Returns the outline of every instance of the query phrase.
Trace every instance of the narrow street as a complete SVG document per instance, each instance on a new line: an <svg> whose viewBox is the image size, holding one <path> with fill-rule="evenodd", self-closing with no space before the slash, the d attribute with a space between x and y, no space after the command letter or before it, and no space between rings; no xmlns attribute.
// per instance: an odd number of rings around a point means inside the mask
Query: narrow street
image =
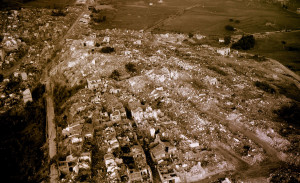
<svg viewBox="0 0 300 183"><path fill-rule="evenodd" d="M48 81L46 84L46 89L47 93L46 97L47 107L47 123L49 146L49 156L51 160L56 154L57 150L56 141L56 128L54 118L55 116L54 111L54 107L53 103L52 94L51 84L49 80ZM52 163L50 166L50 182L52 183L57 182L58 178L58 171L55 163Z"/></svg>

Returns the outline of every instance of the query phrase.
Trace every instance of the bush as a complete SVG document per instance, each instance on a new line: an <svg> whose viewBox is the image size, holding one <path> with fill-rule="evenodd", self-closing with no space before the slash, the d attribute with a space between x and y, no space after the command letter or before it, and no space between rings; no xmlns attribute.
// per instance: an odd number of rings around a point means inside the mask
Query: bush
<svg viewBox="0 0 300 183"><path fill-rule="evenodd" d="M292 124L297 125L299 126L300 118L300 112L299 114L300 108L300 103L298 102L293 102L293 103L281 106L281 108L277 110L274 110L274 113L277 114L277 118L281 121L284 121L288 123L288 124Z"/></svg>
<svg viewBox="0 0 300 183"><path fill-rule="evenodd" d="M226 45L230 44L231 40L231 36L225 36L224 39L224 44Z"/></svg>
<svg viewBox="0 0 300 183"><path fill-rule="evenodd" d="M0 82L3 82L4 78L3 74L0 74Z"/></svg>
<svg viewBox="0 0 300 183"><path fill-rule="evenodd" d="M55 10L52 11L51 16L66 16L66 13L60 9L60 10L55 11Z"/></svg>
<svg viewBox="0 0 300 183"><path fill-rule="evenodd" d="M125 65L126 70L133 73L137 71L136 67L137 66L133 63L130 62Z"/></svg>
<svg viewBox="0 0 300 183"><path fill-rule="evenodd" d="M92 21L96 22L97 23L105 22L106 20L106 16L102 16L94 17L94 14L92 17Z"/></svg>
<svg viewBox="0 0 300 183"><path fill-rule="evenodd" d="M234 31L234 27L230 25L226 25L225 28L227 31Z"/></svg>
<svg viewBox="0 0 300 183"><path fill-rule="evenodd" d="M111 78L115 80L119 80L120 74L118 70L115 70L111 73L110 78Z"/></svg>
<svg viewBox="0 0 300 183"><path fill-rule="evenodd" d="M272 86L265 82L255 81L254 84L255 86L264 91L268 93L274 94L275 92L276 94L276 91Z"/></svg>
<svg viewBox="0 0 300 183"><path fill-rule="evenodd" d="M243 36L238 42L234 43L231 47L233 49L242 50L240 49L244 50L248 50L254 47L255 43L255 39L253 35L249 35L247 36Z"/></svg>
<svg viewBox="0 0 300 183"><path fill-rule="evenodd" d="M233 22L234 21L231 17L231 19L229 19L229 22Z"/></svg>
<svg viewBox="0 0 300 183"><path fill-rule="evenodd" d="M103 47L102 49L101 47L101 52L104 53L110 53L115 51L114 48L110 47Z"/></svg>
<svg viewBox="0 0 300 183"><path fill-rule="evenodd" d="M229 75L227 73L217 67L213 66L212 66L207 67L211 70L212 70L221 75L225 76Z"/></svg>
<svg viewBox="0 0 300 183"><path fill-rule="evenodd" d="M97 42L95 45L96 47L100 47L100 43Z"/></svg>
<svg viewBox="0 0 300 183"><path fill-rule="evenodd" d="M240 23L240 20L235 20L235 23L238 23L236 24Z"/></svg>

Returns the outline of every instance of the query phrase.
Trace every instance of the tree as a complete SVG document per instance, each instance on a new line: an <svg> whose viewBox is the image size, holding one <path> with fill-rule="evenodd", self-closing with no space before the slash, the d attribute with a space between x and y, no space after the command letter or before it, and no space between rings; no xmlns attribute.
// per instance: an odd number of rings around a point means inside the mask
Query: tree
<svg viewBox="0 0 300 183"><path fill-rule="evenodd" d="M133 73L137 71L136 67L137 66L133 63L130 62L125 65L126 70Z"/></svg>
<svg viewBox="0 0 300 183"><path fill-rule="evenodd" d="M225 28L227 31L234 31L234 27L230 25L226 25Z"/></svg>
<svg viewBox="0 0 300 183"><path fill-rule="evenodd" d="M2 82L4 78L3 74L0 74L0 82Z"/></svg>
<svg viewBox="0 0 300 183"><path fill-rule="evenodd" d="M118 70L115 70L111 73L110 77L115 80L119 80L120 74Z"/></svg>
<svg viewBox="0 0 300 183"><path fill-rule="evenodd" d="M283 49L285 49L286 42L285 41L281 41L282 45L283 45Z"/></svg>

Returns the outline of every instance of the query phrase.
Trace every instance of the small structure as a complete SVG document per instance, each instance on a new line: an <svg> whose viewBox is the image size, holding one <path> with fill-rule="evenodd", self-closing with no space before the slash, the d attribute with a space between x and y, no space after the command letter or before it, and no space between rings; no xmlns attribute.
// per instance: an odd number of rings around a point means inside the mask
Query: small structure
<svg viewBox="0 0 300 183"><path fill-rule="evenodd" d="M27 80L27 73L26 72L22 72L21 75L22 80L25 81Z"/></svg>
<svg viewBox="0 0 300 183"><path fill-rule="evenodd" d="M297 14L300 14L300 8L297 8Z"/></svg>
<svg viewBox="0 0 300 183"><path fill-rule="evenodd" d="M228 56L230 53L230 48L219 48L221 49L217 49L217 53L221 54L219 55Z"/></svg>
<svg viewBox="0 0 300 183"><path fill-rule="evenodd" d="M85 18L82 18L78 21L84 24L88 24L89 22L89 20Z"/></svg>
<svg viewBox="0 0 300 183"><path fill-rule="evenodd" d="M29 100L31 102L32 101L32 97L31 93L29 89L25 89L27 90L23 91L23 97L24 103L27 103Z"/></svg>
<svg viewBox="0 0 300 183"><path fill-rule="evenodd" d="M86 1L88 0L77 0L75 4L78 5L82 5L86 4Z"/></svg>
<svg viewBox="0 0 300 183"><path fill-rule="evenodd" d="M85 45L90 47L94 47L95 45L95 41L93 40L87 40L86 42L85 40Z"/></svg>
<svg viewBox="0 0 300 183"><path fill-rule="evenodd" d="M224 43L225 42L224 38L219 38L219 43Z"/></svg>
<svg viewBox="0 0 300 183"><path fill-rule="evenodd" d="M110 41L110 37L106 37L108 36L104 37L102 42L109 43Z"/></svg>

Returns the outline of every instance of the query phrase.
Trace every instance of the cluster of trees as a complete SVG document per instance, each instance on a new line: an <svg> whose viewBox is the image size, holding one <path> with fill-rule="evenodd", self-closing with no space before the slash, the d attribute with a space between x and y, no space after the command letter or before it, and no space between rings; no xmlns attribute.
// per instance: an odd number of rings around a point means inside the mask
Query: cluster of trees
<svg viewBox="0 0 300 183"><path fill-rule="evenodd" d="M106 16L105 15L93 14L91 16L92 21L96 22L94 23L99 23L107 21L106 20Z"/></svg>
<svg viewBox="0 0 300 183"><path fill-rule="evenodd" d="M59 83L55 83L54 86L53 94L55 107L55 111L56 115L59 115L63 113L63 109L61 109L61 107L67 100L81 89L85 87L86 83L84 82L83 81L80 85L76 85L72 87L69 87L65 85L63 85Z"/></svg>
<svg viewBox="0 0 300 183"><path fill-rule="evenodd" d="M233 44L232 44L231 48L233 49L242 50L248 50L254 47L255 43L255 39L253 35L249 35L245 36L243 35L241 39L237 42Z"/></svg>
<svg viewBox="0 0 300 183"><path fill-rule="evenodd" d="M0 131L1 162L5 167L2 172L4 176L2 181L7 182L40 182L48 177L48 169L46 164L47 162L47 154L44 153L43 147L46 141L45 126L46 128L46 113L44 95L44 85L38 84L36 88L33 91L33 102L28 102L24 108L18 108L16 107L0 115Z"/></svg>

